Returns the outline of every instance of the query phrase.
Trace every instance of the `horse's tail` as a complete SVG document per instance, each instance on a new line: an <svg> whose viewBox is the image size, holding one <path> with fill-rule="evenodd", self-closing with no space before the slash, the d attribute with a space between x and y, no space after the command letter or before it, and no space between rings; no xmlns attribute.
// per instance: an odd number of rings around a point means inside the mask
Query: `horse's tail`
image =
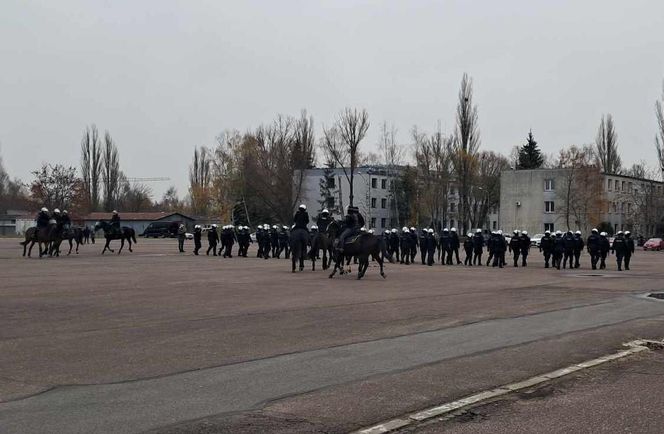
<svg viewBox="0 0 664 434"><path fill-rule="evenodd" d="M136 234L135 236L135 231L133 228L131 231L131 237L134 243L137 243Z"/></svg>
<svg viewBox="0 0 664 434"><path fill-rule="evenodd" d="M385 242L383 238L379 238L379 244L381 252L384 258L386 258L390 263L394 263L394 261L391 255L387 252Z"/></svg>

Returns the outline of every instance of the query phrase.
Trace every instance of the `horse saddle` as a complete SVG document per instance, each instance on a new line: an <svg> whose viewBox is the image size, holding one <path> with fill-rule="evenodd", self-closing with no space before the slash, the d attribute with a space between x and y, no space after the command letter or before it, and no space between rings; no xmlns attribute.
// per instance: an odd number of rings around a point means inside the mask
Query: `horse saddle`
<svg viewBox="0 0 664 434"><path fill-rule="evenodd" d="M344 245L349 245L354 243L361 237L365 235L364 233L361 233L350 237L345 240Z"/></svg>

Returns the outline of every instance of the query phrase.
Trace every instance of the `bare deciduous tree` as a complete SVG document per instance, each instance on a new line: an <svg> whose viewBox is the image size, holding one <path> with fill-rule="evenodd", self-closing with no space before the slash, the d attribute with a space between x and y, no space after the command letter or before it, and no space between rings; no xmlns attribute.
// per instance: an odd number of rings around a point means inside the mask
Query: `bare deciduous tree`
<svg viewBox="0 0 664 434"><path fill-rule="evenodd" d="M195 148L193 159L189 169L189 190L191 202L191 208L195 215L206 215L209 211L211 176L211 161L209 157L209 152L206 147Z"/></svg>
<svg viewBox="0 0 664 434"><path fill-rule="evenodd" d="M349 205L353 206L354 175L360 158L359 146L366 134L370 125L367 111L347 108L340 113L333 127L329 129L324 129L324 139L322 143L323 151L327 158L332 159L336 164L342 168L345 176L349 183Z"/></svg>
<svg viewBox="0 0 664 434"><path fill-rule="evenodd" d="M398 144L396 139L397 131L394 125L388 126L387 122L383 122L381 129L381 135L379 144L379 148L383 155L383 161L386 168L387 174L391 181L389 185L389 193L391 198L390 205L388 210L389 214L389 221L396 220L397 226L400 226L398 195L396 191L397 185L394 181L399 172L398 171L399 166L403 163L404 153L404 147Z"/></svg>
<svg viewBox="0 0 664 434"><path fill-rule="evenodd" d="M81 179L76 176L76 169L73 167L68 167L58 164L53 166L45 164L38 170L31 173L36 177L29 186L32 197L38 203L51 209L56 208L66 209L70 210L79 208L84 195L83 187Z"/></svg>
<svg viewBox="0 0 664 434"><path fill-rule="evenodd" d="M658 131L655 138L656 149L657 153L658 161L663 179L664 177L664 106L664 84L663 82L662 100L656 102L655 108L656 116L658 124Z"/></svg>
<svg viewBox="0 0 664 434"><path fill-rule="evenodd" d="M488 221L488 217L492 209L496 208L500 202L500 180L501 172L510 168L510 163L503 155L490 151L483 151L478 154L477 159L477 175L473 193L471 213L471 224L473 228L489 227Z"/></svg>
<svg viewBox="0 0 664 434"><path fill-rule="evenodd" d="M116 207L119 198L121 183L123 175L120 169L118 150L109 132L105 131L104 142L102 154L102 178L104 190L104 209L109 212Z"/></svg>
<svg viewBox="0 0 664 434"><path fill-rule="evenodd" d="M456 113L456 128L454 136L454 155L453 160L458 181L460 197L459 214L462 228L465 234L470 216L470 191L473 181L473 169L475 165L475 159L480 143L480 134L478 124L478 113L477 106L473 104L473 88L472 79L464 73L458 97Z"/></svg>
<svg viewBox="0 0 664 434"><path fill-rule="evenodd" d="M102 147L99 138L97 127L94 124L86 128L81 143L81 171L85 194L89 209L94 211L99 208L102 173Z"/></svg>
<svg viewBox="0 0 664 434"><path fill-rule="evenodd" d="M617 136L613 119L610 113L606 117L602 116L595 143L596 145L596 155L599 167L603 172L611 174L617 174L621 173L622 165L621 158L618 152L617 143Z"/></svg>

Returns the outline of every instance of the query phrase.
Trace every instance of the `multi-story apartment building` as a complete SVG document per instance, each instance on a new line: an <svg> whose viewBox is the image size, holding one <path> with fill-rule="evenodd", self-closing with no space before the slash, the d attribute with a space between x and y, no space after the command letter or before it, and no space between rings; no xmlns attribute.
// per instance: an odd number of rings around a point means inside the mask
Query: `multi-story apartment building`
<svg viewBox="0 0 664 434"><path fill-rule="evenodd" d="M664 231L664 184L657 181L621 175L606 174L592 168L580 170L560 168L556 169L512 170L501 172L500 225L503 230L521 229L536 233L541 233L546 230L580 230L587 234L594 226L611 233L621 230L630 230L645 237L660 234Z"/></svg>
<svg viewBox="0 0 664 434"><path fill-rule="evenodd" d="M354 178L354 205L358 207L370 227L380 231L406 225L429 226L432 218L424 211L424 207L418 197L409 197L409 222L397 218L398 209L404 205L397 202L402 194L396 194L395 188L400 188L398 184L392 184L403 175L404 167L390 168L383 166L364 166L357 169ZM306 169L302 174L301 188L299 192L300 202L306 204L311 216L317 215L322 209L327 208L339 219L349 203L349 182L342 168L328 169L324 168ZM446 205L440 216L439 228L460 226L458 214L460 201L457 185L453 181L449 186L446 200L440 202ZM498 224L497 209L491 211L484 226L496 228ZM301 173L296 170L294 176L298 182Z"/></svg>

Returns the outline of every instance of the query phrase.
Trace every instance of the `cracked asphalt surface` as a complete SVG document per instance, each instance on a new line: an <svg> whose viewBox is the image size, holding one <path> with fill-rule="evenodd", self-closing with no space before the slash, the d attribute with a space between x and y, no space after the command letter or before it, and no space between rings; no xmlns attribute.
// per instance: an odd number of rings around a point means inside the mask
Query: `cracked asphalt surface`
<svg viewBox="0 0 664 434"><path fill-rule="evenodd" d="M0 267L4 279L0 291L0 424L6 432L344 432L388 418L613 351L634 338L663 338L664 303L641 299L635 295L664 288L663 253L638 252L630 273L544 270L538 253L533 252L528 269L497 269L389 264L385 281L371 267L364 281L347 276L330 280L324 271L291 274L286 260L202 257L176 253L175 240L140 240L133 254L99 256L100 245L82 247L80 255L39 260L20 258L16 239L0 239Z"/></svg>

